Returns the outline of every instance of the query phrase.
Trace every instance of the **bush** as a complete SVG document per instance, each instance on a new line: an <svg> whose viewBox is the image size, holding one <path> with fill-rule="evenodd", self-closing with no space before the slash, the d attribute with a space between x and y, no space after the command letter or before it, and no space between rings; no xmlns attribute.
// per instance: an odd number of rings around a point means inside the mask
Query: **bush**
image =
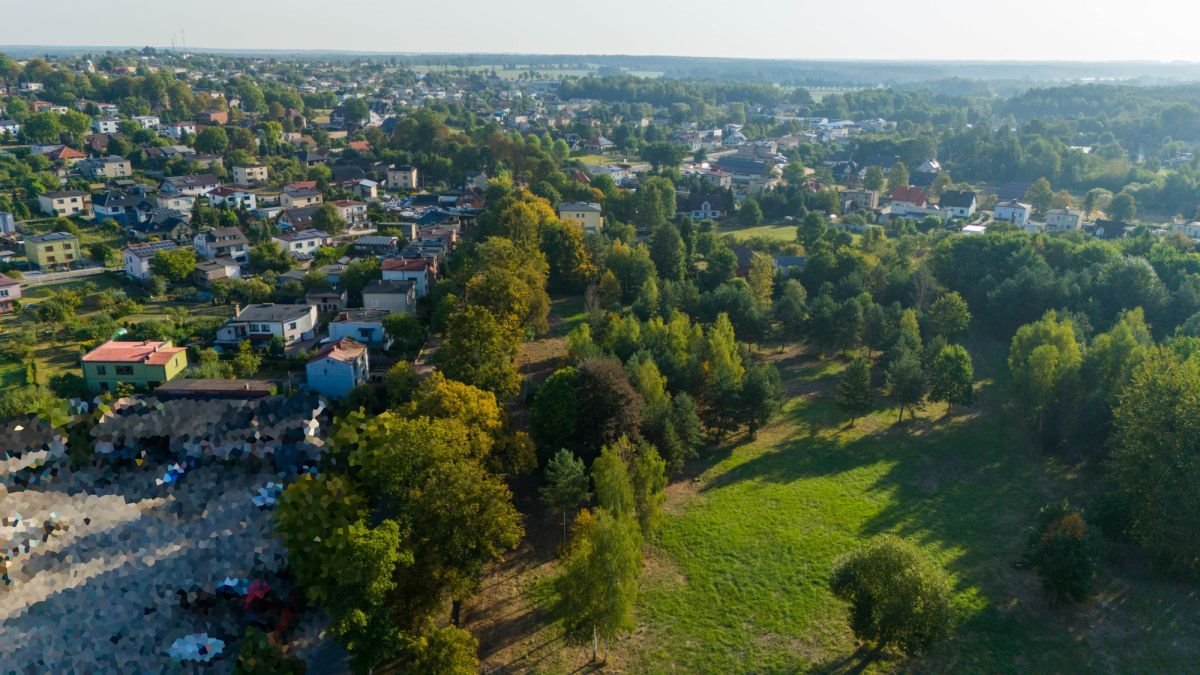
<svg viewBox="0 0 1200 675"><path fill-rule="evenodd" d="M1088 525L1081 511L1075 509L1065 500L1059 503L1047 505L1039 512L1036 525L1029 529L1026 550L1026 561L1042 579L1043 588L1052 604L1083 601L1090 595L1099 553L1099 542L1094 529Z"/></svg>
<svg viewBox="0 0 1200 675"><path fill-rule="evenodd" d="M921 551L914 546L894 536L884 536L874 540L864 548L843 558L836 564L831 582L833 595L851 604L851 627L858 639L875 642L881 649L894 645L907 654L917 654L949 636L955 621L950 601L951 585L947 575Z"/></svg>

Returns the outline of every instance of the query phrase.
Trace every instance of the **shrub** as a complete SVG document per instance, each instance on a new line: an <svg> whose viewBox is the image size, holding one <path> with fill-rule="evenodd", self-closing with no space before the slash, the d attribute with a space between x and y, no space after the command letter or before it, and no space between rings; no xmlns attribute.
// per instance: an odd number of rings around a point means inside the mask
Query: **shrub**
<svg viewBox="0 0 1200 675"><path fill-rule="evenodd" d="M1052 604L1084 601L1091 591L1099 553L1099 542L1094 528L1090 527L1079 510L1072 508L1065 499L1059 503L1047 505L1040 510L1035 526L1029 529L1026 550L1026 561L1041 578L1044 591Z"/></svg>

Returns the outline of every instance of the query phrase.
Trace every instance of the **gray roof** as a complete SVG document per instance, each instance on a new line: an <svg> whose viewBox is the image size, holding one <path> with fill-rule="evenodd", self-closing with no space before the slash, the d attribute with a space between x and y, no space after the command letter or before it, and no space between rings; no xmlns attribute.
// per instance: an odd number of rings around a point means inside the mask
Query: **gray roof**
<svg viewBox="0 0 1200 675"><path fill-rule="evenodd" d="M565 203L560 203L558 207L559 211L575 211L602 212L601 205L597 203L575 202L563 202Z"/></svg>
<svg viewBox="0 0 1200 675"><path fill-rule="evenodd" d="M363 291L363 295L372 294L407 294L415 288L415 281L409 280L374 280L365 287Z"/></svg>
<svg viewBox="0 0 1200 675"><path fill-rule="evenodd" d="M310 315L311 307L307 304L290 304L262 303L246 306L239 315L231 320L238 322L281 322Z"/></svg>
<svg viewBox="0 0 1200 675"><path fill-rule="evenodd" d="M353 322L380 322L392 313L388 310L376 308L358 308L354 309L349 309L339 312L332 323Z"/></svg>
<svg viewBox="0 0 1200 675"><path fill-rule="evenodd" d="M66 232L53 232L39 235L29 235L26 239L31 242L37 243L70 239L75 239L75 236Z"/></svg>
<svg viewBox="0 0 1200 675"><path fill-rule="evenodd" d="M397 245L399 238L395 236L381 235L364 235L355 240L354 245L368 247L391 246Z"/></svg>

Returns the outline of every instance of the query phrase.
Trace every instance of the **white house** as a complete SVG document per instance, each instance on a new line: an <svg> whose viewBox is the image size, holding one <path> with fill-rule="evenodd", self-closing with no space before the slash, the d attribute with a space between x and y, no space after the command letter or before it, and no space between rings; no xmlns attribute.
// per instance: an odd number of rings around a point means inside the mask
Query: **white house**
<svg viewBox="0 0 1200 675"><path fill-rule="evenodd" d="M8 134L14 136L19 135L21 128L21 124L13 120L0 120L0 135Z"/></svg>
<svg viewBox="0 0 1200 675"><path fill-rule="evenodd" d="M133 244L123 250L123 263L125 274L131 278L141 281L148 280L152 273L150 262L160 251L169 251L178 248L176 243L168 240Z"/></svg>
<svg viewBox="0 0 1200 675"><path fill-rule="evenodd" d="M364 308L379 309L397 313L414 313L417 299L414 281L398 281L374 280L363 289L362 294Z"/></svg>
<svg viewBox="0 0 1200 675"><path fill-rule="evenodd" d="M332 238L328 233L314 229L306 229L298 231L282 233L273 237L273 241L277 242L282 248L293 255L314 255L321 247L330 245Z"/></svg>
<svg viewBox="0 0 1200 675"><path fill-rule="evenodd" d="M566 202L558 204L558 218L565 222L575 222L582 226L585 232L599 233L603 227L602 208L599 203L575 202Z"/></svg>
<svg viewBox="0 0 1200 675"><path fill-rule="evenodd" d="M248 255L249 243L244 234L237 227L227 227L223 228L213 228L196 234L193 240L193 247L199 257L206 259L212 259L222 256L231 258L240 263L248 262Z"/></svg>
<svg viewBox="0 0 1200 675"><path fill-rule="evenodd" d="M226 186L222 186L211 189L206 194L212 206L227 206L252 211L257 209L257 196L253 191Z"/></svg>
<svg viewBox="0 0 1200 675"><path fill-rule="evenodd" d="M96 133L109 134L116 134L119 130L119 119L114 117L106 117L94 120L92 125L93 129Z"/></svg>
<svg viewBox="0 0 1200 675"><path fill-rule="evenodd" d="M424 297L428 292L436 276L436 265L434 261L423 258L415 259L386 259L381 262L382 277L383 281L412 281L415 285L416 298Z"/></svg>
<svg viewBox="0 0 1200 675"><path fill-rule="evenodd" d="M216 344L238 344L246 340L265 342L269 341L275 336L282 336L286 345L314 338L317 322L317 308L306 304L287 304L261 303L242 308L235 308L235 315L218 329L215 340Z"/></svg>
<svg viewBox="0 0 1200 675"><path fill-rule="evenodd" d="M338 212L339 216L351 227L363 223L367 221L367 206L365 203L353 200L338 200L331 203Z"/></svg>
<svg viewBox="0 0 1200 675"><path fill-rule="evenodd" d="M1010 222L1024 228L1029 222L1032 212L1032 206L1015 200L1010 200L997 203L994 209L993 214L995 220Z"/></svg>
<svg viewBox="0 0 1200 675"><path fill-rule="evenodd" d="M233 179L235 184L248 186L259 185L267 182L268 178L268 168L264 165L252 165L250 166L234 166L232 170Z"/></svg>
<svg viewBox="0 0 1200 675"><path fill-rule="evenodd" d="M160 191L168 194L198 196L204 195L210 191L220 186L219 179L210 174L178 176L165 178L160 187Z"/></svg>
<svg viewBox="0 0 1200 675"><path fill-rule="evenodd" d="M185 135L196 135L197 131L197 127L195 123L191 122L178 122L166 125L159 131L162 135L176 139L180 139Z"/></svg>
<svg viewBox="0 0 1200 675"><path fill-rule="evenodd" d="M132 120L140 125L144 129L148 129L157 130L161 125L161 121L159 117L154 115L141 115L139 116L133 116Z"/></svg>
<svg viewBox="0 0 1200 675"><path fill-rule="evenodd" d="M977 196L974 191L944 191L939 200L939 207L946 212L946 216L952 218L969 218L975 214L977 207Z"/></svg>
<svg viewBox="0 0 1200 675"><path fill-rule="evenodd" d="M1083 222L1083 216L1082 212L1072 210L1068 208L1051 209L1046 216L1046 224L1048 228L1056 232L1068 232L1080 230Z"/></svg>
<svg viewBox="0 0 1200 675"><path fill-rule="evenodd" d="M330 398L341 398L346 396L357 386L367 381L369 377L369 360L367 347L349 338L343 338L324 347L306 363L306 374L308 387Z"/></svg>

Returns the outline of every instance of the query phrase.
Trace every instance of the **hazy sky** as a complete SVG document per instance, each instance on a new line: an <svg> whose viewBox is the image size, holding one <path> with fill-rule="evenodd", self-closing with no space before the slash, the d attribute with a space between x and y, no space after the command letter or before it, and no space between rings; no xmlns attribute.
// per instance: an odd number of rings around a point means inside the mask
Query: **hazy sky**
<svg viewBox="0 0 1200 675"><path fill-rule="evenodd" d="M355 2L304 0L173 1L169 0L0 0L0 44L166 46L184 29L189 47L319 49L407 52L496 52L592 54L645 54L816 59L1157 60L1200 60L1200 42L1195 36L1200 4L1189 0L964 0L954 3L925 0L856 0L852 2L801 0L448 0L359 0Z"/></svg>

